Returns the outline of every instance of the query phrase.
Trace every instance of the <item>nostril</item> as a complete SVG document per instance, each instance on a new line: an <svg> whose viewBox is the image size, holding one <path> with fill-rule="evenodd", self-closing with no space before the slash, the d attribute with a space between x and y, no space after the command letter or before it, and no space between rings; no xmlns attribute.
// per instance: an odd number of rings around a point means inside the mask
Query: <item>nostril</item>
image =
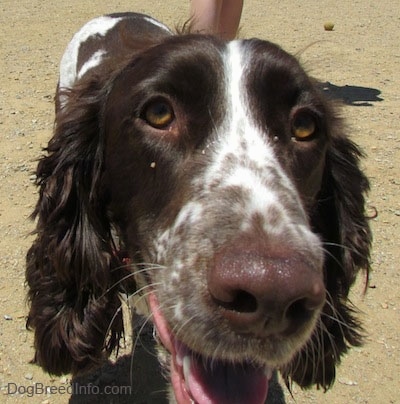
<svg viewBox="0 0 400 404"><path fill-rule="evenodd" d="M289 321L293 323L300 324L305 322L313 316L314 310L313 308L309 307L308 298L304 298L296 301L291 304L288 308L286 312L286 317Z"/></svg>
<svg viewBox="0 0 400 404"><path fill-rule="evenodd" d="M322 306L325 299L325 290L322 281L320 285L315 284L312 291L308 296L297 299L288 305L284 315L287 321L290 326L287 332L295 332L297 328L306 323L314 316L316 311Z"/></svg>
<svg viewBox="0 0 400 404"><path fill-rule="evenodd" d="M227 310L236 312L241 313L252 313L257 311L258 306L257 299L251 294L243 290L236 291L231 300L227 301L223 301L218 299L214 297L214 301L215 301L217 305Z"/></svg>

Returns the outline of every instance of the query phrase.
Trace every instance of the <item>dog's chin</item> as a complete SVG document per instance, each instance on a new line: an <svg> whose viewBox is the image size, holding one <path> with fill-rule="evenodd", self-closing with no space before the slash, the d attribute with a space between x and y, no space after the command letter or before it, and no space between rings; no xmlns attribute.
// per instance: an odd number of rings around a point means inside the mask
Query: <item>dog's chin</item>
<svg viewBox="0 0 400 404"><path fill-rule="evenodd" d="M205 357L191 349L173 335L159 307L158 301L154 293L150 293L149 302L158 336L163 346L168 352L171 382L176 402L180 404L188 404L192 403L203 404L230 404L234 402L245 402L249 404L264 404L268 393L268 387L272 374L272 368L256 365L248 361L237 363Z"/></svg>

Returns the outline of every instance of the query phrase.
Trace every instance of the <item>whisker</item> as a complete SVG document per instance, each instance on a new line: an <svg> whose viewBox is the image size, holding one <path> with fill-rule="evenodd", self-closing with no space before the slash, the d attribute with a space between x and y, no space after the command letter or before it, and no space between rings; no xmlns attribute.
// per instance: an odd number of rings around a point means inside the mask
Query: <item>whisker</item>
<svg viewBox="0 0 400 404"><path fill-rule="evenodd" d="M99 296L99 300L100 299L106 296L107 294L108 293L117 286L119 285L124 281L135 275L132 273L133 274L129 274L124 277L120 279L116 282L110 286L104 291L102 295Z"/></svg>
<svg viewBox="0 0 400 404"><path fill-rule="evenodd" d="M140 318L140 328L134 327L135 335L135 340L133 344L132 351L132 355L135 351L137 346L140 340L141 335L146 327L148 326L154 313L150 313L150 314L146 316L142 316L138 314L134 315L134 319L132 320L139 320ZM146 346L146 352L152 355L153 353L149 352Z"/></svg>
<svg viewBox="0 0 400 404"><path fill-rule="evenodd" d="M323 246L328 246L337 247L343 250L347 250L348 251L357 253L357 251L356 249L349 246L344 245L339 243L329 242L325 242L327 241L323 242Z"/></svg>
<svg viewBox="0 0 400 404"><path fill-rule="evenodd" d="M343 317L332 302L332 297L331 297L329 292L327 290L327 296L330 298L326 300L326 301L328 305L331 309L333 314L331 317L329 314L325 313L320 313L325 317L334 320L340 327L342 334L344 334L343 326L345 328L351 329L351 327Z"/></svg>
<svg viewBox="0 0 400 404"><path fill-rule="evenodd" d="M163 268L163 266L155 264L151 264L151 266L138 270L136 270L125 276L117 281L113 284L108 287L99 298L102 298L114 288L116 287L126 280L137 275L151 271L155 269L159 269ZM114 270L123 269L121 268L126 268L129 266L136 266L136 264L128 264L130 265L122 266L112 269ZM144 264L139 264L142 265L146 265Z"/></svg>
<svg viewBox="0 0 400 404"><path fill-rule="evenodd" d="M323 247L323 251L331 258L332 258L335 263L343 270L343 265L339 258L334 255L333 253L328 250L324 248Z"/></svg>
<svg viewBox="0 0 400 404"><path fill-rule="evenodd" d="M146 298L152 293L150 292L162 283L153 283L151 284L145 285L141 288L129 296L129 299L134 301L134 302L133 306L137 308L139 307L143 300L145 303L147 308L146 312L150 312ZM142 292L146 291L146 293Z"/></svg>

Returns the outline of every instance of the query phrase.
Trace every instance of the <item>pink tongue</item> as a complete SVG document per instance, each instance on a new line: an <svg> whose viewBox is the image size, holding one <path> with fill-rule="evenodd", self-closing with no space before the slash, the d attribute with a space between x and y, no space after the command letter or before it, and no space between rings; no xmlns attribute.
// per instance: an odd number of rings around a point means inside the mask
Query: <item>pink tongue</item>
<svg viewBox="0 0 400 404"><path fill-rule="evenodd" d="M190 404L194 399L197 404L264 404L268 393L268 378L263 369L247 364L233 364L215 360L208 361L192 353L186 346L175 339L170 332L167 324L159 308L158 300L153 292L149 296L149 301L153 314L153 319L162 343L172 355L171 370L171 379L178 404Z"/></svg>
<svg viewBox="0 0 400 404"><path fill-rule="evenodd" d="M202 404L264 404L267 396L268 388L268 379L263 370L247 364L239 364L237 365L219 362L212 362L204 364L202 359L192 358L186 382L192 396L197 403Z"/></svg>

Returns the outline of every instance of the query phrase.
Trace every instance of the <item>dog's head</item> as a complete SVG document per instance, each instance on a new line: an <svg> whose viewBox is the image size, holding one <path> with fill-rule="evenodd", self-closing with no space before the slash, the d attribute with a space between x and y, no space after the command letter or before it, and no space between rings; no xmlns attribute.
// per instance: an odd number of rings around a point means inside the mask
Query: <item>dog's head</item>
<svg viewBox="0 0 400 404"><path fill-rule="evenodd" d="M87 368L115 346L122 332L117 295L123 288L133 289L126 281L129 270L136 275L138 290L147 297L160 341L166 350L177 402L207 397L224 403L219 394L253 397L249 402L263 402L271 369L279 368L284 376L304 386L315 384L328 388L334 379L335 366L349 346L360 343L360 327L346 298L359 268L368 269L370 234L364 211L364 194L369 184L359 167L360 151L348 138L332 107L294 58L270 42L257 40L235 41L227 44L206 36L187 35L170 37L133 55L111 75L87 77L67 94L68 103L58 112L53 139L37 169L40 198L35 212L38 217L37 237L29 252L27 274L31 306L29 324L36 329L35 344L38 363L54 374ZM111 234L115 229L133 265L127 267L121 260Z"/></svg>

